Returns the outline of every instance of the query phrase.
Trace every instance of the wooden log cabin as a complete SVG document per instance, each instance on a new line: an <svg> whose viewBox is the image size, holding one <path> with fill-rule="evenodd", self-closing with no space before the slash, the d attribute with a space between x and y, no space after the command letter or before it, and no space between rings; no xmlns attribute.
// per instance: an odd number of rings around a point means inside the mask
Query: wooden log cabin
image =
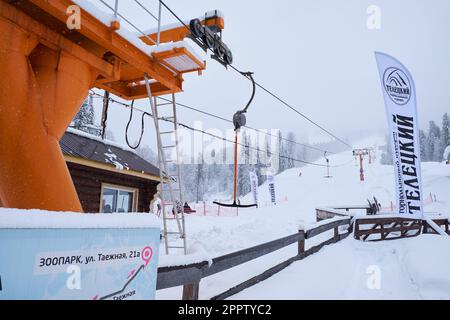
<svg viewBox="0 0 450 320"><path fill-rule="evenodd" d="M134 152L112 142L104 141L97 137L77 130L69 129L60 141L61 148L84 211L90 213L106 213L149 212L151 202L156 192L159 181L159 169L139 156Z"/></svg>

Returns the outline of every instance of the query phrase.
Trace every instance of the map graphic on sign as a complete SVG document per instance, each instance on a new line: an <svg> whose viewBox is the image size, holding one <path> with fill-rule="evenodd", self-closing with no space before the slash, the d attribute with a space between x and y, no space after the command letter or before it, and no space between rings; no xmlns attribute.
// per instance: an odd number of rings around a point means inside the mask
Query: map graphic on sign
<svg viewBox="0 0 450 320"><path fill-rule="evenodd" d="M134 228L132 229L0 229L0 276L2 283L2 287L0 291L0 299L63 299L101 300L108 299L113 300L134 299L143 300L155 298L159 242L159 228ZM79 289L72 288L70 282L79 275Z"/></svg>

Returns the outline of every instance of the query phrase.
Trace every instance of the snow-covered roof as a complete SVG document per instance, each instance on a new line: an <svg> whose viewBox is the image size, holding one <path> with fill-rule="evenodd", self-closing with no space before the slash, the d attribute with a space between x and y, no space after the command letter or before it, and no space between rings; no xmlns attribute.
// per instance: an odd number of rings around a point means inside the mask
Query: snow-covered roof
<svg viewBox="0 0 450 320"><path fill-rule="evenodd" d="M129 170L155 176L159 176L159 169L155 166L142 158L133 150L127 147L109 140L103 140L99 137L71 128L67 130L67 131L60 141L60 145L63 152L66 155L93 161L104 164L110 165L119 170L123 170L125 174Z"/></svg>
<svg viewBox="0 0 450 320"><path fill-rule="evenodd" d="M119 148L125 151L135 153L136 155L136 151L123 144L118 143L114 141L106 139L102 139L101 137L93 135L89 133L73 128L67 128L66 132L69 133L82 137L84 137L101 143L104 144L118 148Z"/></svg>
<svg viewBox="0 0 450 320"><path fill-rule="evenodd" d="M156 53L168 51L177 48L184 48L192 54L193 54L196 59L200 61L202 61L203 60L201 56L189 45L187 41L183 40L182 41L163 43L158 46L156 46L152 47L151 51L152 53Z"/></svg>

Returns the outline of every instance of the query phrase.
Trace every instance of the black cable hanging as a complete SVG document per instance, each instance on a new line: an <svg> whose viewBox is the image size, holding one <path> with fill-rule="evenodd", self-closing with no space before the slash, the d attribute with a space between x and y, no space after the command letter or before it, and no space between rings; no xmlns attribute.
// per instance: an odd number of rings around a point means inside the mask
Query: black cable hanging
<svg viewBox="0 0 450 320"><path fill-rule="evenodd" d="M134 100L133 100L130 106L131 109L129 119L126 126L125 135L125 139L127 144L131 149L135 150L140 146L143 136L145 128L145 123L144 118L146 115L151 117L152 115L146 112L139 110L142 112L141 121L141 131L139 139L136 145L134 146L131 145L128 138L128 132L133 116L134 104Z"/></svg>

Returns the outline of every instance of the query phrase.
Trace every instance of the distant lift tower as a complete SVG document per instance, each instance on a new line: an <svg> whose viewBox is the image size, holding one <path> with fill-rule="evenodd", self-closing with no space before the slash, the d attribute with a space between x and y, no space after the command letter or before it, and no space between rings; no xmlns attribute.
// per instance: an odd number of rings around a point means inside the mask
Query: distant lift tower
<svg viewBox="0 0 450 320"><path fill-rule="evenodd" d="M332 178L332 176L330 174L330 161L327 156L327 152L325 150L324 155L325 160L326 158L327 173L325 177L326 178Z"/></svg>
<svg viewBox="0 0 450 320"><path fill-rule="evenodd" d="M363 162L364 156L369 155L369 153L368 149L364 148L366 149L357 149L353 150L353 155L355 156L359 156L360 168L360 181L364 181L365 179L364 175Z"/></svg>

